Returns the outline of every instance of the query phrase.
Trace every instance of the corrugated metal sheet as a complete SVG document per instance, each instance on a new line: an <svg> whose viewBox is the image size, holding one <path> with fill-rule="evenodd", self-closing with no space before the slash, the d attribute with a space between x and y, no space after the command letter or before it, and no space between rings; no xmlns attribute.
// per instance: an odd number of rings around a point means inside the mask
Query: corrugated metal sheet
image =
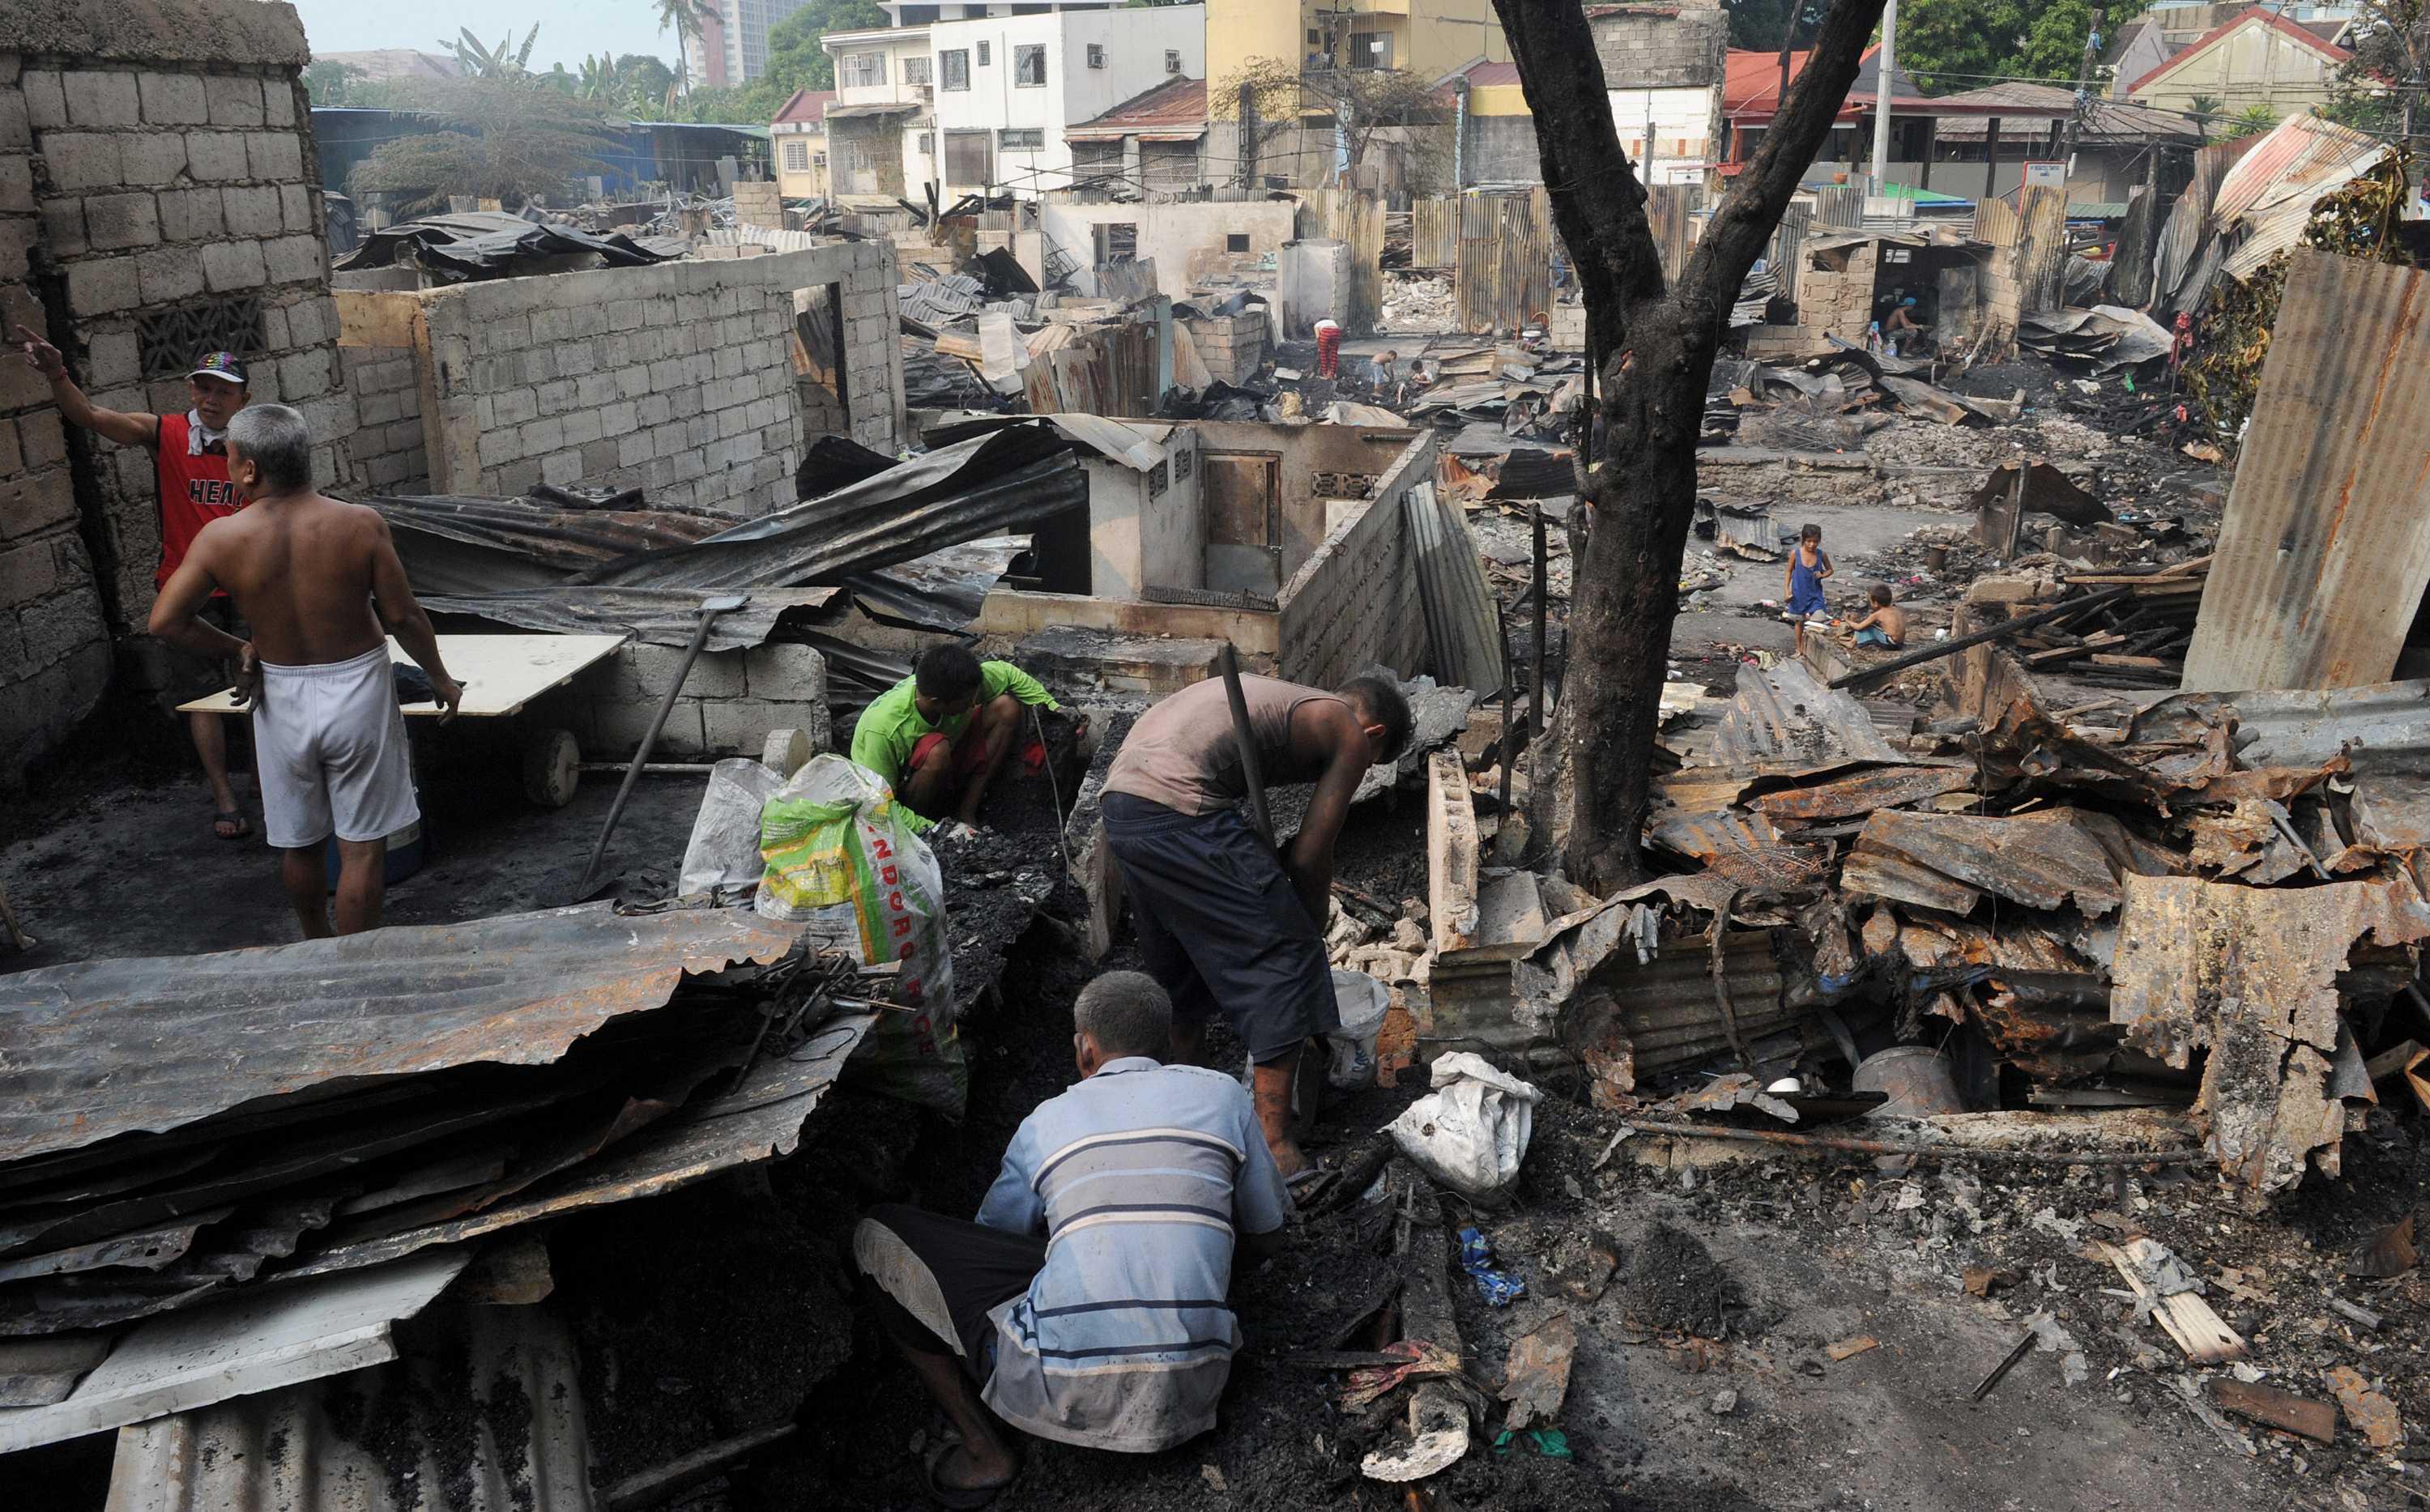
<svg viewBox="0 0 2430 1512"><path fill-rule="evenodd" d="M1712 757L1714 764L1776 767L1785 762L1801 771L1853 760L1898 763L1904 756L1879 734L1867 709L1850 693L1827 689L1800 662L1787 661L1769 669L1742 671L1736 700L1716 735Z"/></svg>
<svg viewBox="0 0 2430 1512"><path fill-rule="evenodd" d="M2213 235L2232 241L2220 267L2224 275L2241 279L2299 241L2315 202L2342 186L2387 154L2387 145L2378 139L2311 114L2298 114L2288 117L2252 147L2222 179L2209 220Z"/></svg>
<svg viewBox="0 0 2430 1512"><path fill-rule="evenodd" d="M2153 291L2157 307L2171 308L2186 307L2182 295L2205 243L2210 213L2222 180L2238 160L2253 147L2257 138L2241 138L2203 148L2193 155L2194 175L2173 207L2159 235L2155 252Z"/></svg>
<svg viewBox="0 0 2430 1512"><path fill-rule="evenodd" d="M1764 794L1752 801L1758 811L1773 819L1815 822L1849 818L1971 788L1974 775L1972 767L1906 767L1872 768L1848 776Z"/></svg>
<svg viewBox="0 0 2430 1512"><path fill-rule="evenodd" d="M800 931L742 910L676 911L624 918L605 903L442 925L394 927L355 936L194 956L87 961L0 977L0 1161L18 1162L89 1146L114 1136L181 1128L251 1102L325 1086L479 1062L545 1064L612 1017L663 1005L683 975L716 972L737 961L773 962L793 946Z"/></svg>
<svg viewBox="0 0 2430 1512"><path fill-rule="evenodd" d="M577 1354L565 1326L547 1306L441 1307L397 1329L402 1356L393 1362L185 1412L120 1430L106 1512L587 1512L593 1507L586 1409Z"/></svg>
<svg viewBox="0 0 2430 1512"><path fill-rule="evenodd" d="M2118 907L2122 874L2162 874L2174 870L2165 856L2138 840L2111 816L2065 807L1999 818L1886 809L1872 814L1855 844L1853 856L1885 856L2033 908L2056 909L2071 902L2089 918L2105 915Z"/></svg>
<svg viewBox="0 0 2430 1512"><path fill-rule="evenodd" d="M614 586L736 590L834 581L913 559L941 547L1021 528L1087 501L1086 478L1063 440L1026 426L1000 432L924 454L866 480L740 524L690 545L669 547L582 574L582 581Z"/></svg>
<svg viewBox="0 0 2430 1512"><path fill-rule="evenodd" d="M1460 199L1449 196L1416 199L1411 207L1412 267L1416 269L1456 269L1459 257Z"/></svg>
<svg viewBox="0 0 2430 1512"><path fill-rule="evenodd" d="M2166 739L2174 735L2198 738L2204 729L2232 723L2241 744L2236 757L2244 768L2316 771L2341 757L2351 763L2352 811L2357 843L2397 852L2430 850L2430 681L2414 680L2331 690L2283 690L2179 695L2155 704L2135 720L2136 739Z"/></svg>
<svg viewBox="0 0 2430 1512"><path fill-rule="evenodd" d="M1348 307L1340 321L1352 335L1373 332L1381 315L1381 260L1385 209L1383 198L1372 192L1354 189L1329 188L1305 191L1299 234L1304 238L1340 241L1349 248L1350 283Z"/></svg>
<svg viewBox="0 0 2430 1512"><path fill-rule="evenodd" d="M436 612L465 614L530 630L567 634L622 633L654 645L688 646L697 627L704 593L694 590L557 585L481 593L416 592L424 607ZM840 588L755 589L742 607L722 613L713 623L704 649L719 652L765 644L787 611L821 607L845 590Z"/></svg>
<svg viewBox="0 0 2430 1512"><path fill-rule="evenodd" d="M2430 274L2300 248L2293 258L2181 684L2189 690L2343 688L2384 681L2391 673L2430 574Z"/></svg>
<svg viewBox="0 0 2430 1512"><path fill-rule="evenodd" d="M1550 311L1553 233L1548 197L1540 188L1515 193L1466 193L1461 196L1460 241L1456 293L1461 328L1469 331L1519 330L1537 313Z"/></svg>

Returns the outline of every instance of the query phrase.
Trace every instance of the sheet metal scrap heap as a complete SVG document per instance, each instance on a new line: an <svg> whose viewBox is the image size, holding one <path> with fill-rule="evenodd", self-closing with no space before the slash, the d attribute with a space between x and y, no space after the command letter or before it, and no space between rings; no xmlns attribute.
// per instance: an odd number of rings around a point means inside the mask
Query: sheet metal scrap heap
<svg viewBox="0 0 2430 1512"><path fill-rule="evenodd" d="M2424 832L2416 757L2430 724L2418 707L2356 693L2179 694L2126 718L2120 699L2057 709L2014 652L1986 641L1953 656L1937 723L1884 734L1872 708L1794 663L1742 675L1738 698L1665 735L1686 764L1657 778L1647 844L1673 874L1548 922L1508 983L1519 1021L1561 1025L1608 1106L1639 1107L1692 1067L1727 1059L1761 1085L1796 1069L1857 1058L1848 1026L1885 1017L1901 1042L1978 1038L1973 1106L1991 1106L1994 1062L2029 1077L2036 1106L2186 1108L2222 1171L2255 1203L2301 1180L2307 1159L2333 1176L2351 1109L2376 1100L2374 1081L2405 1085L2418 1053L2366 1066L2358 1045L2411 988L2430 913L2420 869ZM1446 981L1437 959L1438 1034Z"/></svg>
<svg viewBox="0 0 2430 1512"><path fill-rule="evenodd" d="M733 909L623 916L600 905L188 958L100 960L25 972L0 982L0 1453L134 1421L271 1385L243 1374L280 1335L282 1315L310 1320L360 1304L374 1324L416 1310L472 1260L482 1238L574 1208L646 1196L794 1148L805 1120L872 1024L886 984L851 961L802 949L800 929ZM424 1275L386 1311L359 1295Z"/></svg>

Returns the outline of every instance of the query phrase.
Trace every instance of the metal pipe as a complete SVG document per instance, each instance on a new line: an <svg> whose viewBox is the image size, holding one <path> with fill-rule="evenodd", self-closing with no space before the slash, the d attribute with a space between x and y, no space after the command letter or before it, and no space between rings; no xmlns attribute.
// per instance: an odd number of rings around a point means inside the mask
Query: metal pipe
<svg viewBox="0 0 2430 1512"><path fill-rule="evenodd" d="M1533 648L1530 700L1530 738L1540 738L1544 729L1545 663L1548 630L1548 552L1546 528L1540 500L1530 500L1534 566Z"/></svg>
<svg viewBox="0 0 2430 1512"><path fill-rule="evenodd" d="M2140 1152L2056 1152L2007 1149L1959 1144L1910 1145L1837 1136L1631 1119L1625 1125L1639 1132L1734 1142L1761 1143L1878 1155L2006 1160L2037 1164L2107 1166L2193 1163L2208 1157L2200 1148Z"/></svg>
<svg viewBox="0 0 2430 1512"><path fill-rule="evenodd" d="M1225 687L1245 786L1251 820L1265 845L1271 850L1275 842L1254 734L1247 709L1234 646L1227 640L1218 651L1218 669Z"/></svg>
<svg viewBox="0 0 2430 1512"><path fill-rule="evenodd" d="M714 621L723 613L744 606L746 595L722 594L707 598L700 605L698 623L675 678L672 681L631 763L600 832L575 890L577 899L587 893L610 837L655 745L708 637Z"/></svg>

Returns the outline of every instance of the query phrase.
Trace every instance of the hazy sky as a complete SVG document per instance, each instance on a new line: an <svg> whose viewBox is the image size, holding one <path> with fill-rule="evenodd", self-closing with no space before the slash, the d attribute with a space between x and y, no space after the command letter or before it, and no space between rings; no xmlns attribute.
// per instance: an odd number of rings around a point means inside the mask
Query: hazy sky
<svg viewBox="0 0 2430 1512"><path fill-rule="evenodd" d="M531 64L541 71L560 60L573 69L583 56L599 52L651 54L672 63L675 54L674 33L657 31L656 6L648 0L420 0L404 6L369 0L293 0L315 55L404 46L437 52L466 25L488 44L511 28L519 45L524 30L539 24Z"/></svg>

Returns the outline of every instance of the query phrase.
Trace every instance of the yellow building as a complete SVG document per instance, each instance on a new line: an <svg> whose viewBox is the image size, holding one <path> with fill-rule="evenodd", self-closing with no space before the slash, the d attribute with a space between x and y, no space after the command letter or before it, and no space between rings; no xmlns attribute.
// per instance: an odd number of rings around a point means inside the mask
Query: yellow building
<svg viewBox="0 0 2430 1512"><path fill-rule="evenodd" d="M1207 0L1207 75L1214 89L1240 74L1253 58L1297 62L1305 69L1395 69L1436 80L1479 61L1507 61L1511 55L1490 0L1329 0L1322 5L1296 0Z"/></svg>
<svg viewBox="0 0 2430 1512"><path fill-rule="evenodd" d="M771 149L780 195L785 199L829 198L831 182L824 115L827 107L836 100L836 91L814 91L798 90L780 109L771 127Z"/></svg>
<svg viewBox="0 0 2430 1512"><path fill-rule="evenodd" d="M2234 116L2259 105L2281 119L2328 102L2339 70L2353 54L2322 38L2316 29L2257 6L2231 17L2126 85L2124 96L2138 104L2164 109L2190 110L2198 96L2217 103L2209 108L2222 116Z"/></svg>

